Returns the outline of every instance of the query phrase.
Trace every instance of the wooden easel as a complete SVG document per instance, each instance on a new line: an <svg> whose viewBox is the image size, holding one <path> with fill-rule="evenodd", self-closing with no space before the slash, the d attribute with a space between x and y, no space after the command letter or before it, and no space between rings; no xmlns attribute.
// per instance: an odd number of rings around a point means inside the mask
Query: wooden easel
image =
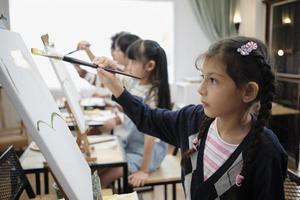
<svg viewBox="0 0 300 200"><path fill-rule="evenodd" d="M72 120L72 122L77 133L77 137L76 141L78 145L83 152L85 153L87 162L91 162L96 161L97 158L93 157L91 157L91 147L89 146L88 137L87 139L88 128L85 133L81 133L77 123L76 122L76 121L73 114L67 101L65 101L65 107L70 115ZM42 41L45 46L50 46L49 41L49 35L47 34L41 36Z"/></svg>
<svg viewBox="0 0 300 200"><path fill-rule="evenodd" d="M87 134L89 130L88 128L85 133L81 133L77 123L76 122L75 118L73 114L67 101L64 102L65 106L65 107L70 115L71 119L72 119L72 123L74 126L74 128L77 133L77 137L76 141L79 147L82 149L86 156L86 160L89 162L96 161L96 159L95 157L91 157L91 150L92 150L90 146L89 145Z"/></svg>

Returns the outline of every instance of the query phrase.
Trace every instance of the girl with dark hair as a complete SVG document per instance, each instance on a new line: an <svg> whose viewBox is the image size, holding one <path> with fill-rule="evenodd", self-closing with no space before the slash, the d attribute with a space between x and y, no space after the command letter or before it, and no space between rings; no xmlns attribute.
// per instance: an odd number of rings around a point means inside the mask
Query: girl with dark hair
<svg viewBox="0 0 300 200"><path fill-rule="evenodd" d="M123 70L126 72L128 72L127 67L129 61L127 56L126 53L127 50L129 46L140 38L137 36L136 35L125 32L121 32L117 38L115 39L114 46L111 51L112 56L114 60L118 62L118 64L123 66Z"/></svg>
<svg viewBox="0 0 300 200"><path fill-rule="evenodd" d="M127 56L129 60L128 67L132 75L142 78L139 81L131 78L122 77L122 81L125 87L133 94L141 98L143 102L152 107L171 109L170 95L167 68L167 60L165 52L161 46L157 42L149 40L136 40L127 50ZM117 125L122 125L114 130L115 134L121 136L123 140L125 152L128 163L128 169L130 173L129 179L129 183L135 187L142 186L147 179L149 172L155 171L159 167L167 152L167 144L149 135L143 135L126 115L122 120L119 115L114 118L107 120L101 128L106 131L116 128ZM114 168L112 169L108 169L103 173L100 174L102 186L105 187L109 186L112 182L123 175L123 168ZM94 60L95 63L102 62L109 59L103 57L99 57Z"/></svg>
<svg viewBox="0 0 300 200"><path fill-rule="evenodd" d="M161 139L180 148L182 152L183 180L185 188L186 199L199 200L221 199L260 200L271 200L284 199L284 184L287 168L287 155L274 133L265 126L271 114L272 102L275 90L274 81L274 75L271 70L269 55L266 46L259 40L247 37L236 37L222 40L211 46L207 52L197 60L202 62L202 66L197 66L201 71L203 78L201 85L198 91L202 99L200 105L190 105L174 112L163 109L152 109L130 94L118 79L112 74L100 68L106 65L115 66L114 61L99 62L98 74L106 87L112 91L115 101L123 106L124 111L141 131ZM258 102L260 103L260 109L256 115L250 112L252 106Z"/></svg>
<svg viewBox="0 0 300 200"><path fill-rule="evenodd" d="M123 70L126 71L126 67L128 64L128 59L126 55L126 51L131 44L140 38L136 35L126 32L122 31L112 36L111 39L112 43L111 44L111 54L114 60L125 69ZM98 85L97 82L98 82L95 75L90 73L89 74L87 70L82 69L79 64L74 64L74 66L80 76L80 77L84 78L90 83L93 85ZM90 43L85 40L81 40L77 45L77 49L85 51L91 61L95 60L95 56L93 53L90 48Z"/></svg>
<svg viewBox="0 0 300 200"><path fill-rule="evenodd" d="M127 73L126 67L128 64L128 59L126 55L126 51L129 46L135 41L139 39L140 38L136 35L132 34L128 32L123 31L118 33L117 33L111 37L111 54L113 58L118 64L120 68L123 68ZM73 64L77 72L81 78L83 78L91 84L97 86L93 95L93 96L98 97L105 97L110 95L108 91L106 91L106 88L103 88L101 82L97 77L96 74L89 72L86 70L82 68L77 64ZM95 60L95 54L91 51L89 42L85 40L81 40L77 45L77 49L85 51L91 61Z"/></svg>

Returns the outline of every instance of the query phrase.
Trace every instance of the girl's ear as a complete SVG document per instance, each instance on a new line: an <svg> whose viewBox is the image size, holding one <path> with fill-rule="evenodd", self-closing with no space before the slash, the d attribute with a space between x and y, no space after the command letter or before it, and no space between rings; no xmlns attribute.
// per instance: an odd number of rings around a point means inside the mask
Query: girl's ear
<svg viewBox="0 0 300 200"><path fill-rule="evenodd" d="M243 102L247 103L251 102L255 100L257 96L259 91L259 87L257 83L253 81L248 82L245 86L243 91L242 98Z"/></svg>
<svg viewBox="0 0 300 200"><path fill-rule="evenodd" d="M146 69L145 67L146 71L150 72L150 71L154 70L155 66L156 66L156 62L153 60L151 60L147 62L146 65Z"/></svg>

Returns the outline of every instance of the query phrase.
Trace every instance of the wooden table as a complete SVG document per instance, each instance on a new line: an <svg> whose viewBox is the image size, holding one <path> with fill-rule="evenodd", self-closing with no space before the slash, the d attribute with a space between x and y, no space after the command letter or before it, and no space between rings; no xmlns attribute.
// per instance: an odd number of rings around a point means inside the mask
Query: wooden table
<svg viewBox="0 0 300 200"><path fill-rule="evenodd" d="M123 147L119 138L115 136L107 135L101 135L99 136L88 136L90 143L95 142L94 144L90 144L91 149L91 157L97 158L96 161L88 163L93 171L100 169L115 167L123 167L124 172L123 179L123 192L128 192L128 168L126 159ZM25 173L28 174L33 173L35 174L36 188L36 193L41 195L40 174L43 173L44 175L44 182L45 194L49 194L49 179L48 175L49 169L45 164L45 159L40 151L33 150L33 142L29 146L21 156L20 161Z"/></svg>
<svg viewBox="0 0 300 200"><path fill-rule="evenodd" d="M36 198L32 199L33 200L57 200L57 198L55 194L49 194L45 195L37 195ZM112 190L110 189L102 189L102 195L105 196L113 195Z"/></svg>
<svg viewBox="0 0 300 200"><path fill-rule="evenodd" d="M272 115L289 115L300 114L300 110L295 109L287 107L277 103L272 103Z"/></svg>

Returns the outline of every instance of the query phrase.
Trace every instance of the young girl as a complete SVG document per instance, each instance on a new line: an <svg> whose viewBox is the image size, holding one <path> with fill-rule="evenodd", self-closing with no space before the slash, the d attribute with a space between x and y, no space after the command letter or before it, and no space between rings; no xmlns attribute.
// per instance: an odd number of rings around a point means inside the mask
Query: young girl
<svg viewBox="0 0 300 200"><path fill-rule="evenodd" d="M287 169L287 156L274 133L265 126L270 116L274 91L274 76L271 70L268 52L266 46L258 39L243 37L236 37L223 40L211 46L201 58L203 65L201 69L203 79L198 92L201 96L201 105L191 105L174 112L162 109L151 109L129 93L114 75L99 68L98 75L102 78L103 82L112 92L117 102L122 105L125 112L142 132L150 134L182 149L183 179L187 199L201 199L206 200L210 199L271 200L284 199L284 190L283 186ZM261 103L257 116L249 112L250 108L257 102ZM116 66L111 60L104 63L96 63L101 67L107 65Z"/></svg>
<svg viewBox="0 0 300 200"><path fill-rule="evenodd" d="M111 37L115 39L112 43L113 46L111 48L111 53L114 60L120 65L119 68L121 67L126 72L128 72L127 65L128 67L129 60L126 54L126 52L130 45L134 43L136 41L140 39L137 35L131 34L127 32L122 32L116 35L117 36Z"/></svg>
<svg viewBox="0 0 300 200"><path fill-rule="evenodd" d="M118 63L119 67L121 66L127 72L126 67L128 64L128 59L126 55L126 51L131 44L140 38L136 35L126 32L122 31L122 32L117 33L111 37L111 54L114 60ZM74 64L74 66L80 77L81 77L87 80L90 84L98 86L101 86L101 82L100 80L96 78L95 74L91 73L90 73L86 70L81 68L79 64ZM91 51L90 47L90 43L88 41L82 40L77 45L77 49L85 51L91 61L95 60L95 54Z"/></svg>
<svg viewBox="0 0 300 200"><path fill-rule="evenodd" d="M130 68L130 73L141 78L139 81L131 78L127 78L123 77L123 82L130 92L142 99L142 101L152 107L171 109L170 94L168 82L167 63L166 55L164 50L157 42L149 40L137 40L127 49L127 54L129 61L128 67ZM125 134L128 136L123 138L124 147L128 163L128 168L131 175L129 177L129 183L134 186L142 186L148 177L148 173L154 171L159 167L167 152L167 144L151 136L142 134L127 116L121 121L117 115L116 117L105 122L103 126L107 131L113 129L118 125L122 125L115 132L119 135ZM123 172L122 168L117 168L110 170L106 170L106 172L101 174L101 182L103 187L108 186L113 181L122 176ZM104 59L101 56L100 58L96 58L94 62L98 62Z"/></svg>

